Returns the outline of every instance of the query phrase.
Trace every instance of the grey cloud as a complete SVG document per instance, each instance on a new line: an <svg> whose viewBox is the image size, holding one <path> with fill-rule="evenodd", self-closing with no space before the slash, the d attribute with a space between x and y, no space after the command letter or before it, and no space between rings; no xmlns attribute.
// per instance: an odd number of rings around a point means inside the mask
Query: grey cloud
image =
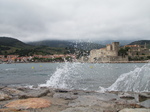
<svg viewBox="0 0 150 112"><path fill-rule="evenodd" d="M149 39L150 33L150 9L149 4L150 6L150 0L128 0L124 1L120 0L90 0L46 0L43 1L39 0L0 0L0 13L1 17L0 20L0 35L16 36L20 39L25 41L47 39L132 39L130 38L139 39Z"/></svg>

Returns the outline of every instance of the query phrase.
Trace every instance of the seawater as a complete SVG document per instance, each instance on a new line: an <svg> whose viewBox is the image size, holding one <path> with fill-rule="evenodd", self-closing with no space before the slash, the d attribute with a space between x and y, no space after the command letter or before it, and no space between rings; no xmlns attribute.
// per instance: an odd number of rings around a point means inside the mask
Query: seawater
<svg viewBox="0 0 150 112"><path fill-rule="evenodd" d="M0 83L1 85L24 86L30 86L32 85L42 87L44 86L49 87L57 88L74 89L88 90L101 91L138 91L136 92L145 91L150 91L150 64L140 63L86 63L71 63L65 62L67 63L30 63L8 64L0 64Z"/></svg>

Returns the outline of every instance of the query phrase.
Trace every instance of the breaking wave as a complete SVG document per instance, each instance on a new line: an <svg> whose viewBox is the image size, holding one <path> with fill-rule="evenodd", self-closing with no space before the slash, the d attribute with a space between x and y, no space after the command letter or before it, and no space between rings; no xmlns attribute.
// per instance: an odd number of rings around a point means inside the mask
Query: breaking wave
<svg viewBox="0 0 150 112"><path fill-rule="evenodd" d="M55 88L74 89L79 89L86 90L84 89L91 90L95 90L100 92L111 91L124 91L143 92L150 92L150 64L146 64L141 67L136 67L134 70L127 73L124 73L118 77L118 79L109 87L108 88L98 87L100 88L95 88L96 84L99 84L99 82L94 82L94 78L98 78L99 77L94 77L93 73L94 73L98 72L95 70L107 70L105 69L99 69L101 68L96 69L96 67L92 68L87 68L87 64L85 67L84 64L78 63L73 63L65 62L67 63L59 64L61 65L57 67L55 71L46 82L45 84L40 84L39 87L50 87ZM90 78L91 78L92 81L89 81L86 79L87 77L88 76L84 74L91 74ZM101 72L102 71L98 71L99 75ZM90 72L93 70L95 72ZM107 66L110 67L112 66ZM95 66L97 66L96 64ZM99 65L98 67L100 67Z"/></svg>
<svg viewBox="0 0 150 112"><path fill-rule="evenodd" d="M114 84L113 84L108 88L105 90L112 91L126 91L141 92L150 92L150 64L146 64L141 67L138 67L136 68L132 71L128 73L123 74L118 78Z"/></svg>
<svg viewBox="0 0 150 112"><path fill-rule="evenodd" d="M58 67L54 73L52 75L49 80L46 81L46 84L41 84L38 86L43 87L49 87L58 88L73 89L74 85L76 85L76 81L77 79L81 79L81 78L77 69L79 68L80 63L71 63L67 62L63 64L63 66Z"/></svg>

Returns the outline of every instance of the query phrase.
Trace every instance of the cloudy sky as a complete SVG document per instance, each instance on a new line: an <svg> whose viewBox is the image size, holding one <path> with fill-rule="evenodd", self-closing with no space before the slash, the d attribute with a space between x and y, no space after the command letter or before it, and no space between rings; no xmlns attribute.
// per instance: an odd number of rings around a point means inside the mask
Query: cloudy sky
<svg viewBox="0 0 150 112"><path fill-rule="evenodd" d="M150 39L150 0L0 0L0 36L8 36L17 38L23 41L32 41L46 39L58 39L65 40L69 39L98 40L110 40L108 39L114 40L143 39Z"/></svg>

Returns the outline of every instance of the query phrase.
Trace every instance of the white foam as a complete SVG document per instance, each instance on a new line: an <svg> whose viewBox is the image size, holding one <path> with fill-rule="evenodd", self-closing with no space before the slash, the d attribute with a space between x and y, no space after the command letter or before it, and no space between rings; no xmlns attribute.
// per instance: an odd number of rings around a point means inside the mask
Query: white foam
<svg viewBox="0 0 150 112"><path fill-rule="evenodd" d="M123 74L118 78L114 84L113 84L108 88L106 89L109 91L127 91L142 92L149 92L150 90L150 64L145 64L145 65L139 68L136 68L132 71L128 73Z"/></svg>
<svg viewBox="0 0 150 112"><path fill-rule="evenodd" d="M52 75L49 80L47 80L45 84L40 84L39 87L46 87L61 88L67 88L71 89L71 85L73 85L74 82L75 84L75 78L72 77L74 77L73 74L76 74L77 71L76 70L77 66L78 68L79 63L70 63L66 62L65 64L64 62L64 65L57 68L56 70ZM72 84L70 84L71 82Z"/></svg>

